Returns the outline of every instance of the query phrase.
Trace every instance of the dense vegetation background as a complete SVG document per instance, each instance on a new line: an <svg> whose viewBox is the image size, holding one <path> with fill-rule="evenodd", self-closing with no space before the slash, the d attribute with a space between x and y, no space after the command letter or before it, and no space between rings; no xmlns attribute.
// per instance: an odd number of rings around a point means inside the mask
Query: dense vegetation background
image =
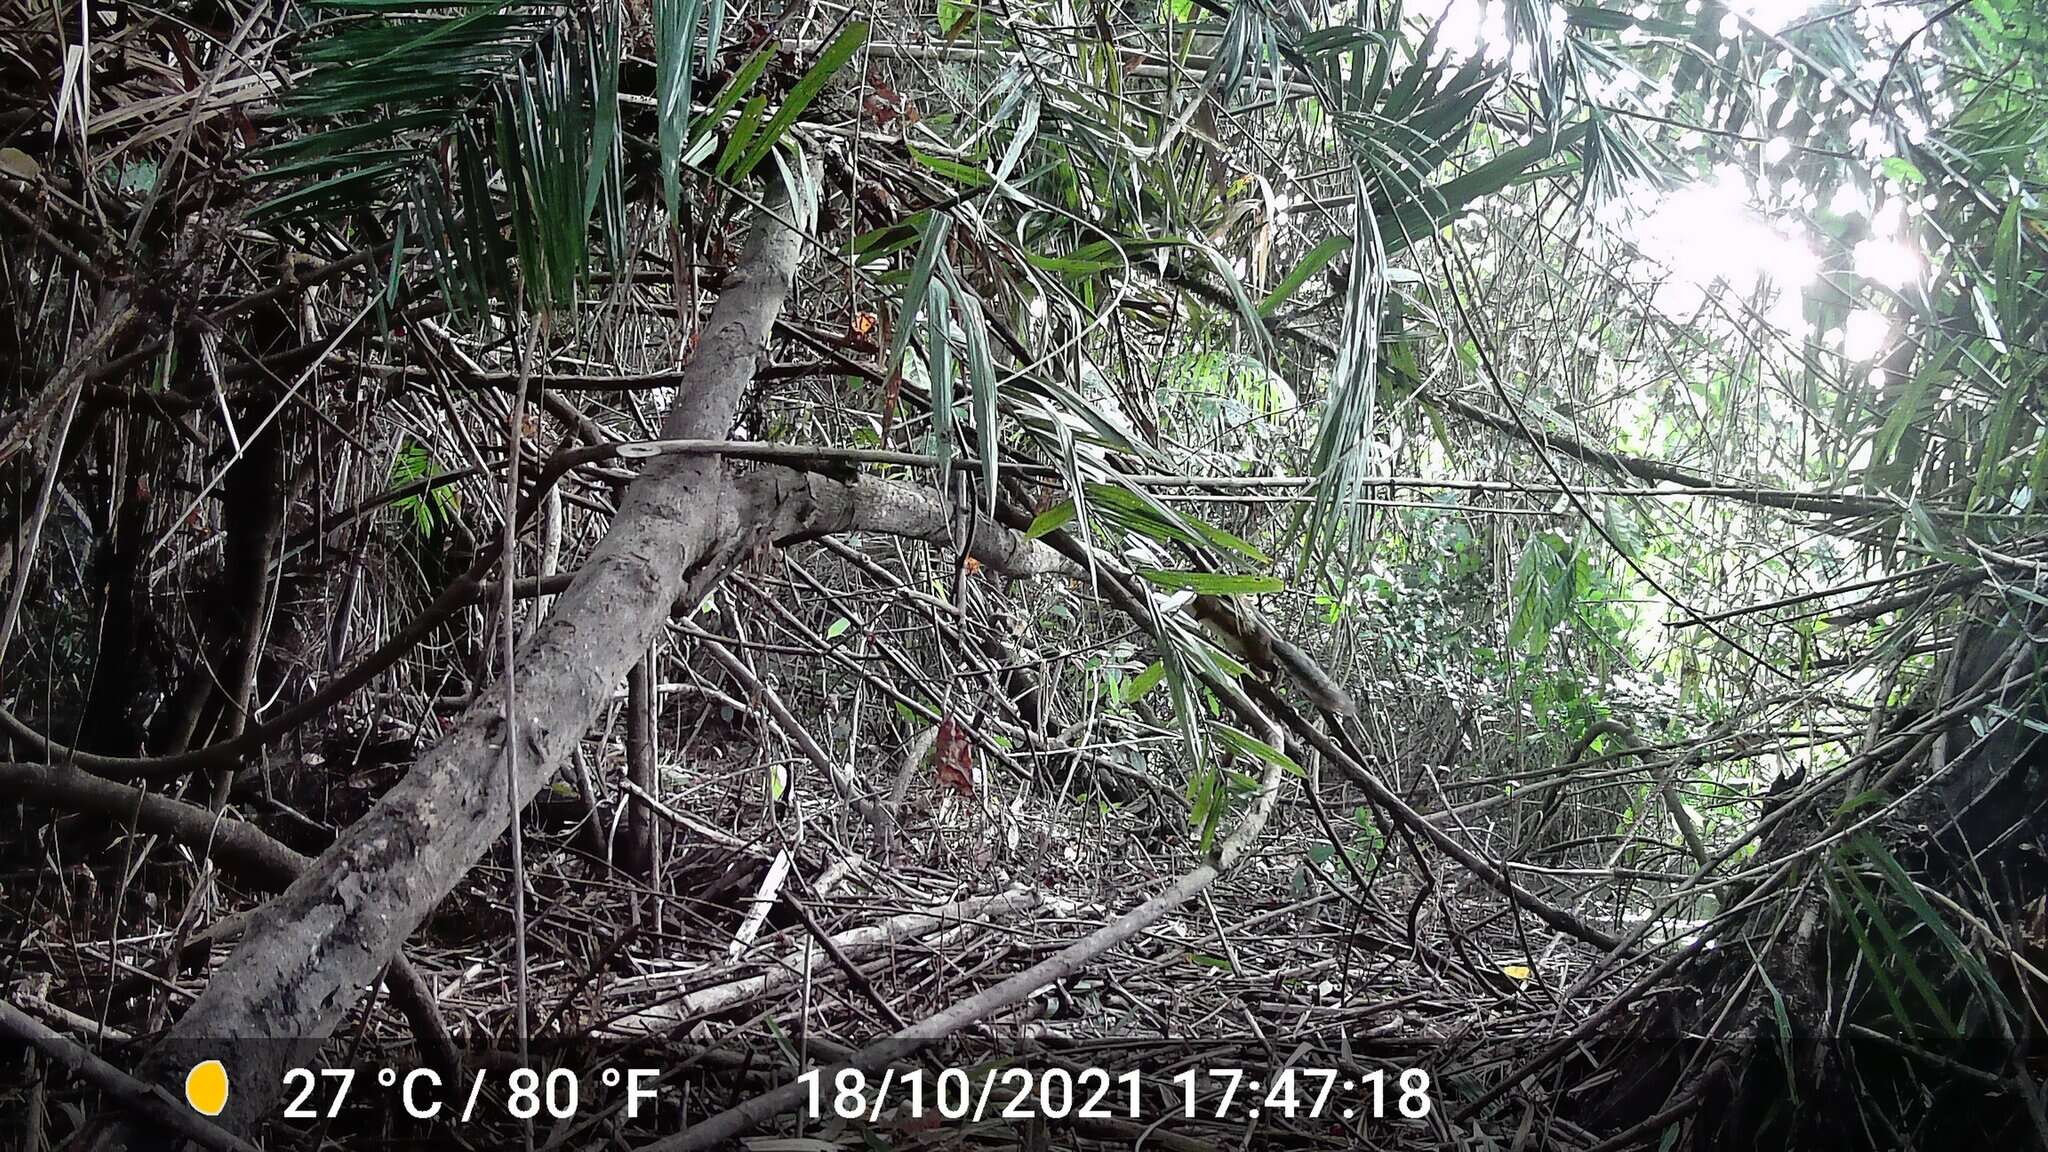
<svg viewBox="0 0 2048 1152"><path fill-rule="evenodd" d="M1248 1037L1263 1062L1433 1070L1437 1108L1369 1139L1425 1147L2048 1146L2036 1007L2048 954L2040 639L2048 623L2043 194L2048 28L2029 0L1301 3L1287 0L762 7L730 0L309 0L245 6L5 0L0 21L0 776L0 1033L24 1041L0 1093L26 1146L137 1146L172 1115L145 1094L206 1053L250 1070L205 1140L299 1147L392 1134L388 1114L276 1124L278 1071L315 1049L450 1070L590 1060L622 1045L703 1085L639 1124L612 1114L556 1129L556 1141L694 1148L787 1120L791 1077L807 1063L909 1061L939 1031L1075 1062L1182 1068L1201 1042ZM1135 1141L1114 1123L961 1135L979 1142ZM902 1148L940 1138L900 1117L822 1139ZM1361 1137L1270 1118L1252 1136L1292 1146ZM1246 1140L1242 1121L1173 1131L1190 1148Z"/></svg>

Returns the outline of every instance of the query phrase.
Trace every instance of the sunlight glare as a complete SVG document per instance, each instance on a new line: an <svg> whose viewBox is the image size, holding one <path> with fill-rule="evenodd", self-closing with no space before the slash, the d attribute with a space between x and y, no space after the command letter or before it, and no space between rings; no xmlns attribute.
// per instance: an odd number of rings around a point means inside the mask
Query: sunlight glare
<svg viewBox="0 0 2048 1152"><path fill-rule="evenodd" d="M1921 258L1913 246L1900 240L1874 237L1858 242L1854 249L1854 268L1857 275L1896 291L1918 281L1921 271Z"/></svg>
<svg viewBox="0 0 2048 1152"><path fill-rule="evenodd" d="M1478 57L1490 63L1507 62L1516 71L1527 70L1532 59L1528 45L1512 45L1508 33L1506 9L1498 0L1417 0L1404 6L1404 13L1427 27L1442 19L1436 50L1438 56L1456 61ZM1567 19L1566 9L1556 3L1547 6L1548 26L1545 33L1553 44L1561 42Z"/></svg>
<svg viewBox="0 0 2048 1152"><path fill-rule="evenodd" d="M1866 308L1859 308L1849 314L1843 330L1842 355L1850 361L1860 363L1874 361L1884 350L1889 333L1889 323L1881 312Z"/></svg>
<svg viewBox="0 0 2048 1152"><path fill-rule="evenodd" d="M1810 0L1732 0L1726 6L1747 19L1750 24L1767 33L1776 34L1804 15L1813 5ZM1724 24L1723 30L1724 36L1732 35Z"/></svg>
<svg viewBox="0 0 2048 1152"><path fill-rule="evenodd" d="M1772 223L1752 209L1749 184L1741 170L1725 166L1707 180L1662 193L1646 186L1632 188L1625 198L1602 209L1602 219L1668 274L1655 291L1658 309L1677 318L1695 311L1717 288L1748 298L1767 285L1777 289L1765 319L1787 334L1803 334L1802 292L1818 275L1819 261L1802 230L1786 222Z"/></svg>

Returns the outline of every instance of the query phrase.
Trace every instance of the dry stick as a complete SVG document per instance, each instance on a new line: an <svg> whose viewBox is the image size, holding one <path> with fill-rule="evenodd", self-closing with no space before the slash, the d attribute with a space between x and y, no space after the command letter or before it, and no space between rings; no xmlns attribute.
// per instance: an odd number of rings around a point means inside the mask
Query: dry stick
<svg viewBox="0 0 2048 1152"><path fill-rule="evenodd" d="M1720 623L1731 619L1793 607L1832 597L1941 574L1954 570L1957 566L1947 561L1937 561L1901 571L1854 581L1830 587L1777 598L1767 602L1753 603L1702 615L1699 620L1706 623ZM1666 627L1676 629L1696 626L1692 620L1666 622ZM1581 489L1582 494L1594 494L1589 490ZM1982 577L1973 575L1972 582Z"/></svg>
<svg viewBox="0 0 2048 1152"><path fill-rule="evenodd" d="M694 833L729 850L765 856L764 851L758 846L724 831L670 809L647 791L628 779L620 782L621 790L636 799L651 812L674 825Z"/></svg>
<svg viewBox="0 0 2048 1152"><path fill-rule="evenodd" d="M871 1003L890 1027L900 1031L908 1026L899 1013L879 992L864 972L851 960L809 912L801 898L793 896L788 903L807 931L825 952L832 963L841 970L853 990Z"/></svg>
<svg viewBox="0 0 2048 1152"><path fill-rule="evenodd" d="M991 895L972 896L904 912L841 931L834 942L848 954L889 947L939 931L978 926L981 920L1017 915L1038 908L1044 899L1035 888L1013 887ZM756 967L748 962L725 960L708 967L691 970L664 970L617 979L608 986L607 994L629 994L656 990L695 989L691 996L739 984L759 984L762 975L742 975ZM799 949L771 962L771 968L787 970L802 967L803 955ZM719 1005L729 1005L740 998L730 992L719 992L714 999Z"/></svg>
<svg viewBox="0 0 2048 1152"><path fill-rule="evenodd" d="M1616 938L1581 921L1578 917L1545 901L1515 883L1509 875L1414 810L1363 766L1362 755L1346 734L1345 749L1297 718L1309 741L1364 790L1374 805L1390 813L1398 822L1421 835L1471 873L1550 926L1609 952L1620 946ZM1255 696L1272 696L1271 689L1255 683L1250 687ZM1272 701L1285 708L1286 704L1273 695ZM1282 717L1293 713L1290 707Z"/></svg>
<svg viewBox="0 0 2048 1152"><path fill-rule="evenodd" d="M866 476L845 480L778 467L751 472L735 481L738 505L762 510L763 518L776 523L772 543L783 546L816 540L836 549L831 534L870 533L942 545L951 543L947 511L934 490L905 483ZM977 515L969 550L985 571L1020 578L1054 575L1082 578L1086 573L1023 533ZM554 595L568 588L579 575L577 570L517 582L516 596ZM497 595L498 584L471 589L472 604ZM687 619L697 605L678 603L672 615ZM911 598L922 604L932 602L927 595L906 589ZM949 604L940 610L958 616Z"/></svg>
<svg viewBox="0 0 2048 1152"><path fill-rule="evenodd" d="M881 805L861 794L858 782L847 768L833 759L789 710L776 692L762 681L726 646L693 629L690 633L749 694L760 701L781 731L795 743L809 761L827 776L838 796L870 822L878 849L887 844L888 816Z"/></svg>
<svg viewBox="0 0 2048 1152"><path fill-rule="evenodd" d="M1681 1098L1678 1102L1622 1131L1614 1136L1591 1147L1587 1152L1614 1152L1641 1143L1646 1143L1648 1137L1699 1110L1705 1101L1697 1092Z"/></svg>
<svg viewBox="0 0 2048 1152"><path fill-rule="evenodd" d="M1849 493L1801 492L1779 489L1719 484L1713 478L1665 462L1623 454L1590 444L1556 430L1529 427L1451 396L1431 396L1426 400L1455 415L1482 424L1543 451L1555 452L1611 472L1627 474L1652 483L1673 485L1696 495L1721 497L1772 509L1842 515L1880 515L1899 511L1898 505L1881 497L1868 497ZM1660 495L1655 491L1628 495Z"/></svg>
<svg viewBox="0 0 2048 1152"><path fill-rule="evenodd" d="M814 652L833 662L904 709L935 724L943 718L941 712L900 689L816 633L774 599L742 578L736 578L735 583L761 601L795 636L812 644ZM992 760L1021 775L1024 771L1001 745L988 734L986 723L967 726L966 733ZM898 649L876 640L874 653L898 670L910 684L929 690L932 686L925 677ZM797 566L796 571L856 624L856 629L864 635L869 631L866 618L816 582L810 574ZM880 802L884 817L893 821L894 806L900 806L900 799ZM696 632L687 625L685 631Z"/></svg>
<svg viewBox="0 0 2048 1152"><path fill-rule="evenodd" d="M218 816L207 808L93 776L67 766L0 763L0 791L39 799L52 806L127 820L132 814L137 828L185 842L256 885L274 891L287 885L308 867L311 860L242 820ZM440 1072L451 1073L459 1066L459 1054L430 988L405 956L395 956L386 971L393 999L409 1022L425 1056Z"/></svg>
<svg viewBox="0 0 2048 1152"><path fill-rule="evenodd" d="M1181 790L1161 784L1150 775L1072 743L1073 731L1041 734L1025 723L1014 703L997 692L1000 707L1014 719L985 714L981 723L968 727L968 736L995 761L1022 777L1032 772L995 740L993 733L1011 737L1035 756L1069 755L1101 772L1115 775L1125 782L1151 790L1151 799L1173 803L1184 813L1188 804ZM780 604L742 579L739 585L753 593L799 637L811 644L802 654L826 656L898 704L936 724L938 713L890 687L881 677L865 668L861 660L825 640L788 613ZM956 617L961 614L955 606L895 581L858 551L828 536L820 543L890 585L896 593L916 605ZM801 565L791 565L796 574L858 625L866 645L866 619ZM897 648L884 643L875 643L872 655L898 668L912 683L923 683L922 675ZM907 781L901 773L889 804L891 812L900 810ZM1084 574L1078 568L1071 574L1080 579ZM984 559L984 571L993 567Z"/></svg>
<svg viewBox="0 0 2048 1152"><path fill-rule="evenodd" d="M563 1016L598 976L609 971L612 961L639 936L643 926L639 924L628 924L614 936L601 952L587 964L582 974L568 990L561 995L554 1010L545 1018L536 1032L542 1036L552 1032Z"/></svg>
<svg viewBox="0 0 2048 1152"><path fill-rule="evenodd" d="M1133 938L1187 900L1205 890L1247 854L1278 801L1281 770L1277 763L1267 765L1256 803L1240 825L1210 859L1184 875L1138 907L1068 946L1048 959L930 1017L865 1048L846 1061L820 1073L820 1082L829 1082L842 1068L870 1071L895 1062L1023 1000L1046 985L1071 975L1099 956ZM795 1081L715 1115L674 1135L642 1147L638 1152L691 1152L719 1145L777 1115L795 1110L805 1099L808 1089L801 1081ZM1283 739L1277 730L1268 730L1271 741Z"/></svg>
<svg viewBox="0 0 2048 1152"><path fill-rule="evenodd" d="M91 1037L99 1044L125 1046L134 1043L135 1037L123 1030L105 1024L100 1020L82 1015L46 999L35 991L27 979L17 983L13 994L18 1006L57 1024ZM27 1147L34 1148L39 1146L31 1142Z"/></svg>
<svg viewBox="0 0 2048 1152"><path fill-rule="evenodd" d="M95 1087L122 1102L129 1110L140 1113L181 1137L222 1152L258 1152L253 1145L220 1128L173 1098L165 1089L136 1080L7 1003L0 1000L0 1033L37 1049Z"/></svg>
<svg viewBox="0 0 2048 1152"><path fill-rule="evenodd" d="M1568 763L1582 760L1595 740L1604 735L1613 737L1619 742L1621 754L1635 757L1638 762L1637 770L1647 769L1664 806L1676 825L1682 839L1697 865L1702 868L1710 867L1711 856L1695 823L1683 803L1671 778L1674 762L1671 758L1653 759L1630 725L1618 720L1607 718L1590 724L1566 759ZM1549 800L1550 810L1536 830L1522 840L1527 845L1538 839L1562 810L1563 785L1570 782L1569 777L1561 776L1549 783L1555 790Z"/></svg>
<svg viewBox="0 0 2048 1152"><path fill-rule="evenodd" d="M651 652L631 668L627 676L628 697L625 718L626 773L623 782L639 795L650 795L658 789L657 756L655 746L654 660ZM626 870L652 885L660 880L656 823L645 804L628 809L617 854Z"/></svg>
<svg viewBox="0 0 2048 1152"><path fill-rule="evenodd" d="M776 852L755 894L750 900L748 909L727 947L728 958L736 960L745 953L755 940L773 908L780 898L781 888L789 875L794 862L788 850L785 846Z"/></svg>
<svg viewBox="0 0 2048 1152"><path fill-rule="evenodd" d="M89 371L106 351L142 324L142 315L122 293L109 300L106 317L88 332L80 347L71 355L49 384L29 406L11 415L0 415L0 464L4 464L22 449L61 409L66 410L75 398Z"/></svg>
<svg viewBox="0 0 2048 1152"><path fill-rule="evenodd" d="M65 405L64 413L50 440L49 463L35 506L30 515L26 536L18 553L21 559L4 613L0 618L0 670L7 666L4 658L17 623L25 590L32 572L41 532L53 497L64 446L76 409L78 393L74 390ZM5 685L0 683L0 691L4 691Z"/></svg>
<svg viewBox="0 0 2048 1152"><path fill-rule="evenodd" d="M884 866L894 865L896 847L902 825L902 809L907 796L910 783L917 768L926 762L936 742L939 726L933 725L913 735L906 746L901 764L884 806L888 816L889 838L880 846L879 859Z"/></svg>
<svg viewBox="0 0 2048 1152"><path fill-rule="evenodd" d="M0 211L15 220L18 225L37 237L63 263L98 287L104 283L106 271L95 259L73 248L64 240L53 233L33 215L13 203L14 193L10 186L8 196L0 199Z"/></svg>
<svg viewBox="0 0 2048 1152"><path fill-rule="evenodd" d="M608 1037L639 1038L670 1035L692 1019L730 1011L741 1003L770 995L806 979L812 967L805 949L799 949L771 961L762 973L730 979L669 997L609 1020L593 1034ZM842 932L832 942L843 956L885 949L937 932L942 937L977 927L980 921L1019 915L1039 907L1043 897L1034 889L1012 888L996 895L967 898L934 908L901 914ZM641 990L665 984L691 984L743 968L737 961L729 961L709 977L705 972L671 973L614 984L613 989Z"/></svg>
<svg viewBox="0 0 2048 1152"><path fill-rule="evenodd" d="M614 459L635 459L661 455L718 455L736 459L803 466L822 465L868 465L951 470L976 475L984 465L975 454L955 454L946 458L915 452L779 442L698 440L619 441L572 449L558 462L562 472ZM1840 498L1824 493L1807 493L1750 485L1729 485L1658 462L1622 456L1548 433L1538 433L1545 443L1568 455L1669 486L1657 488L1618 486L1573 488L1578 494L1643 498L1719 497L1806 510L1859 511L1896 510L1880 498ZM1138 473L1124 478L1135 485L1216 492L1275 489L1313 490L1319 482L1314 476L1182 476L1160 473ZM1392 475L1372 479L1375 488L1449 490L1488 493L1544 495L1564 492L1557 484ZM1061 477L1054 465L1006 460L996 462L999 472L1051 480ZM1442 401L1453 413L1491 424L1496 419L1513 431L1513 423L1459 401ZM1823 597L1925 573L1919 570L1816 593ZM404 490L395 490L379 500L395 497Z"/></svg>
<svg viewBox="0 0 2048 1152"><path fill-rule="evenodd" d="M518 360L519 382L507 419L507 445L502 513L500 577L501 588L500 617L503 640L503 717L510 724L518 714L516 654L519 644L513 621L514 587L517 577L520 494L518 480L523 441L523 424L533 347L538 331L529 317L526 339L520 341ZM515 806L508 827L513 932L516 1052L522 1066L528 1063L531 1026L526 895L527 880L520 813ZM502 742L503 772L507 794L516 794L519 786L519 740L509 739ZM524 1146L530 1152L533 1146L533 1126L530 1120L520 1125Z"/></svg>

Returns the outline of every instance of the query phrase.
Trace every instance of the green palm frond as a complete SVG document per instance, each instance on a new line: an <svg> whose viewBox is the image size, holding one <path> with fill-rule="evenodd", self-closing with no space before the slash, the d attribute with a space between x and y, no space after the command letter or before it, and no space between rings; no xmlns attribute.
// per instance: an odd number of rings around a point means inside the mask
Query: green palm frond
<svg viewBox="0 0 2048 1152"><path fill-rule="evenodd" d="M1345 524L1358 525L1343 510L1356 507L1368 470L1377 406L1380 328L1385 302L1387 254L1362 174L1357 182L1353 217L1362 233L1350 247L1350 265L1336 365L1311 457L1310 473L1319 479L1311 502L1297 526L1312 568L1319 551L1327 557Z"/></svg>
<svg viewBox="0 0 2048 1152"><path fill-rule="evenodd" d="M745 153L740 157L731 174L733 179L742 179L752 172L782 139L797 119L823 91L826 84L860 49L867 39L868 25L857 22L850 25L827 46L793 88L775 113L754 136Z"/></svg>
<svg viewBox="0 0 2048 1152"><path fill-rule="evenodd" d="M1301 38L1295 49L1325 60L1324 74L1344 81L1320 87L1352 165L1354 188L1342 313L1328 395L1311 453L1310 469L1318 482L1311 501L1294 519L1305 557L1311 564L1354 552L1364 520L1348 511L1359 506L1377 415L1379 360L1390 258L1442 227L1476 202L1524 182L1569 169L1559 158L1585 141L1593 123L1584 120L1493 151L1476 162L1453 167L1453 158L1472 147L1486 112L1518 83L1509 66L1477 54L1460 60L1440 50L1441 17L1397 65L1398 44L1355 32ZM1507 13L1511 38L1525 52L1547 121L1561 108L1565 68L1560 65L1547 8L1517 0ZM1338 251L1327 243L1309 254L1327 261ZM1301 272L1282 284L1288 294L1299 287ZM1621 158L1632 165L1638 158L1630 151Z"/></svg>
<svg viewBox="0 0 2048 1152"><path fill-rule="evenodd" d="M334 17L316 28L299 55L314 71L294 88L281 111L305 132L258 155L268 165L264 178L297 185L259 206L255 219L287 232L303 232L353 221L383 235L408 235L425 250L451 303L475 317L492 302L519 299L549 309L570 300L586 271L592 220L611 238L622 226L618 104L619 20L615 4L586 10L558 4L400 3L390 0L318 0L313 10Z"/></svg>
<svg viewBox="0 0 2048 1152"><path fill-rule="evenodd" d="M661 163L663 202L672 221L680 218L681 194L681 154L691 126L691 96L697 70L700 19L704 6L703 0L653 0L651 5L656 61L655 86L655 115ZM715 11L711 23L723 25L723 0L709 0Z"/></svg>

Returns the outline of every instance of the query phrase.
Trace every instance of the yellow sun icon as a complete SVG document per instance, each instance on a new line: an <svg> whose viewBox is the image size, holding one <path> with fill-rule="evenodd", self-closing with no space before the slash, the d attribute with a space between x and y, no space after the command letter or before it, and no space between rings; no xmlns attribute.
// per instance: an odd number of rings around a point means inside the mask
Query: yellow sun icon
<svg viewBox="0 0 2048 1152"><path fill-rule="evenodd" d="M210 1117L219 1115L224 1109L229 1093L229 1083L224 1065L218 1060L207 1060L196 1064L189 1070L185 1080L185 1097L189 1105L196 1111Z"/></svg>

